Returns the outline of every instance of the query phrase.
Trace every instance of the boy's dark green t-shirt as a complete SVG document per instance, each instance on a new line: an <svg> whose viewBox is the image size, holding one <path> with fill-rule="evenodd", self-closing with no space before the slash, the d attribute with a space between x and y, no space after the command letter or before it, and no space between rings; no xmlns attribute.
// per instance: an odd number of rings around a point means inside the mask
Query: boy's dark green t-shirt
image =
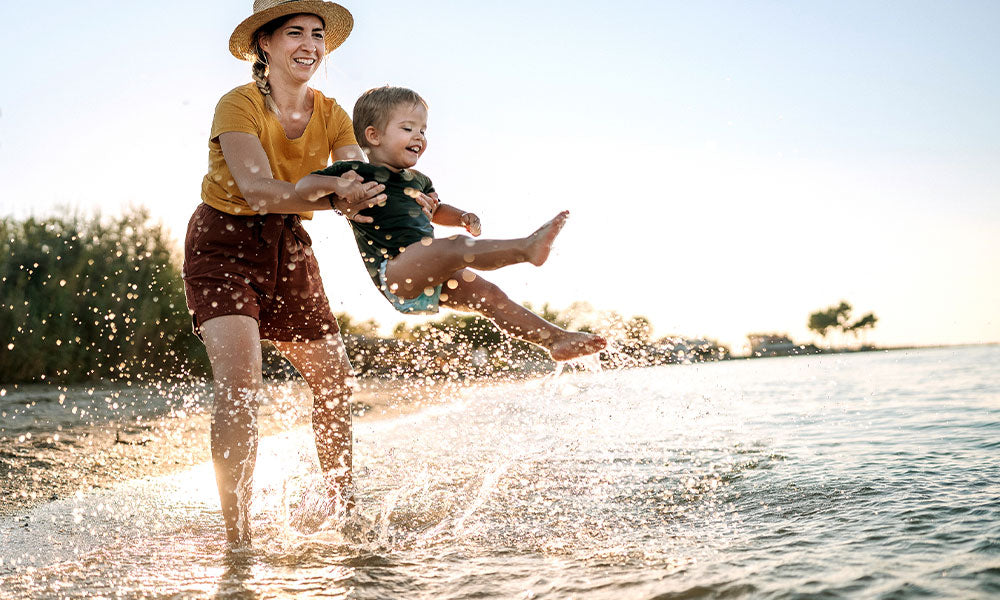
<svg viewBox="0 0 1000 600"><path fill-rule="evenodd" d="M373 223L359 223L350 221L358 247L369 274L376 286L380 286L378 272L383 262L398 255L402 249L427 237L433 238L434 232L430 219L410 194L421 192L428 194L434 191L431 180L417 171L408 168L398 173L387 168L358 161L339 161L324 169L313 172L321 175L338 176L355 169L365 182L376 181L385 185L386 202L360 211L361 215L373 217Z"/></svg>

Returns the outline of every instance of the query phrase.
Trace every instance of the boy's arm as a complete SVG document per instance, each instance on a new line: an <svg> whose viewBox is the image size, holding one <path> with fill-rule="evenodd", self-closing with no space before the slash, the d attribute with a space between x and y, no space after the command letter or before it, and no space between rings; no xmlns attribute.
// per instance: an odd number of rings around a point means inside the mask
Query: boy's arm
<svg viewBox="0 0 1000 600"><path fill-rule="evenodd" d="M437 208L431 218L432 223L444 226L461 227L465 228L472 236L479 236L481 233L481 224L478 216L473 213L464 211L449 204L442 203L437 205Z"/></svg>
<svg viewBox="0 0 1000 600"><path fill-rule="evenodd" d="M297 182L294 187L296 193L307 201L314 202L325 197L330 197L330 206L340 211L351 220L358 222L369 223L374 220L370 217L359 215L359 211L369 208L381 201L385 200L384 187L376 182L363 182L362 178L354 171L348 171L339 176L325 175L314 173L305 176ZM372 191L379 192L379 196L371 197Z"/></svg>

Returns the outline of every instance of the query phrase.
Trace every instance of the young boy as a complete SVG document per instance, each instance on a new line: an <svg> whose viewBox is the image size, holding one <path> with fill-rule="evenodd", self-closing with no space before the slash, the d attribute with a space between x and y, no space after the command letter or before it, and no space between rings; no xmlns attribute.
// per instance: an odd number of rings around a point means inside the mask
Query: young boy
<svg viewBox="0 0 1000 600"><path fill-rule="evenodd" d="M503 240L477 240L461 235L435 239L432 224L464 228L474 237L480 236L480 219L474 214L437 201L430 179L413 168L426 148L427 103L416 93L408 89L388 86L369 90L355 104L353 119L355 136L371 162L341 161L302 179L296 187L308 198L318 176L339 176L353 170L365 180L385 184L386 202L361 211L351 221L359 249L373 282L394 307L402 313L436 314L439 304L460 311L475 312L489 318L510 335L543 346L554 360L562 361L598 352L606 346L605 338L593 334L567 331L541 318L509 299L501 289L469 270L492 270L525 261L540 267L547 259L554 241L570 213L563 211L526 238Z"/></svg>

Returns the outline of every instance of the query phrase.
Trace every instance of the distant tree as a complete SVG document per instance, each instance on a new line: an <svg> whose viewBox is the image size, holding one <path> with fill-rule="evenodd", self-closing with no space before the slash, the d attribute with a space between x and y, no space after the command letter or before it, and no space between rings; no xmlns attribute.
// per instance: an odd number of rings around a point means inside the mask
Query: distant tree
<svg viewBox="0 0 1000 600"><path fill-rule="evenodd" d="M849 333L857 337L859 333L862 333L866 330L874 327L878 320L876 316L872 313L867 313L845 329L845 333Z"/></svg>
<svg viewBox="0 0 1000 600"><path fill-rule="evenodd" d="M346 334L360 335L367 337L378 337L378 325L377 321L373 319L369 319L362 321L357 320L344 311L334 314L341 331Z"/></svg>
<svg viewBox="0 0 1000 600"><path fill-rule="evenodd" d="M393 336L394 338L408 341L412 341L413 337L410 327L404 322L400 321L394 326L393 331Z"/></svg>
<svg viewBox="0 0 1000 600"><path fill-rule="evenodd" d="M825 338L831 329L838 328L842 328L849 318L852 309L851 305L841 300L840 304L812 313L809 317L808 325L809 329L816 332L820 337Z"/></svg>
<svg viewBox="0 0 1000 600"><path fill-rule="evenodd" d="M569 319L567 318L566 311L558 311L552 308L549 303L543 304L540 309L536 308L529 302L526 302L522 305L528 310L533 312L542 318L561 327L566 328L570 326Z"/></svg>
<svg viewBox="0 0 1000 600"><path fill-rule="evenodd" d="M507 336L488 319L475 315L451 313L439 320L426 324L431 328L443 334L447 334L448 338L454 343L462 344L471 348L480 347L495 348L507 342Z"/></svg>
<svg viewBox="0 0 1000 600"><path fill-rule="evenodd" d="M837 325L836 315L826 310L815 312L809 315L808 328L817 333L820 337L825 339L831 329Z"/></svg>
<svg viewBox="0 0 1000 600"><path fill-rule="evenodd" d="M652 327L651 322L647 317L639 315L640 316L634 316L625 323L625 330L626 338L631 341L643 344L649 344L652 333Z"/></svg>
<svg viewBox="0 0 1000 600"><path fill-rule="evenodd" d="M825 338L831 330L838 329L844 334L849 334L856 337L859 333L871 328L877 323L877 319L873 313L868 313L852 323L851 318L852 306L844 300L838 304L810 314L808 322L808 328L817 333L820 337Z"/></svg>

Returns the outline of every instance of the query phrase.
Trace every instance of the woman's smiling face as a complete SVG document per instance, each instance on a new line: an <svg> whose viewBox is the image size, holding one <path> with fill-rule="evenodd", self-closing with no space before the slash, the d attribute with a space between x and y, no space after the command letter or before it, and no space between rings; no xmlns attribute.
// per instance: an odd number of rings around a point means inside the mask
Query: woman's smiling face
<svg viewBox="0 0 1000 600"><path fill-rule="evenodd" d="M323 22L317 15L301 14L291 18L279 27L270 35L265 35L260 38L260 45L268 57L269 75L273 76L280 73L279 77L287 76L291 81L307 82L314 74L325 54L325 28Z"/></svg>

